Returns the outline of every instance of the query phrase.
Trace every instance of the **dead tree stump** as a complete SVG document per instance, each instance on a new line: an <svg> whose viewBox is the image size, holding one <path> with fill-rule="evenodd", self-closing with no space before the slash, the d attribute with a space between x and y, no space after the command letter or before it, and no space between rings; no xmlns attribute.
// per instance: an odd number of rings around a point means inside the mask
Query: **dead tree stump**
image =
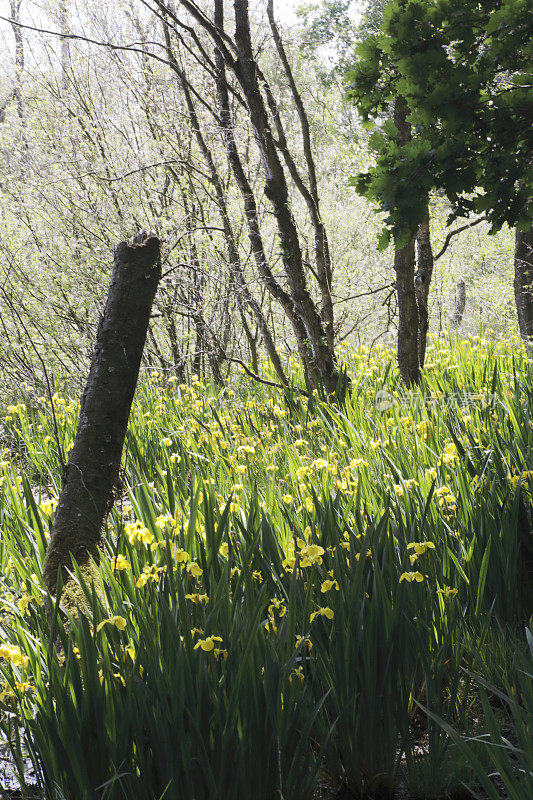
<svg viewBox="0 0 533 800"><path fill-rule="evenodd" d="M105 309L99 325L88 380L81 399L77 433L63 477L63 482L43 568L44 583L50 592L55 593L59 569L65 580L72 565L72 556L81 566L91 558L98 562L102 529L106 517L112 507L118 486L122 453L130 411L135 391L153 302L161 275L159 238L143 233L134 238L132 245L122 242L116 248L113 269Z"/></svg>
<svg viewBox="0 0 533 800"><path fill-rule="evenodd" d="M466 305L466 284L463 278L458 278L456 286L456 294L454 311L450 319L450 326L458 330L462 322Z"/></svg>

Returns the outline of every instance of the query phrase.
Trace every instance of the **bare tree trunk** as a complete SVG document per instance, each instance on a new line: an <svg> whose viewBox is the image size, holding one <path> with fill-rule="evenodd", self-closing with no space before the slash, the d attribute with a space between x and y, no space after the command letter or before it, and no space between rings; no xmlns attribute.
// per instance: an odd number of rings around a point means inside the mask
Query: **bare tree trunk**
<svg viewBox="0 0 533 800"><path fill-rule="evenodd" d="M211 181L215 190L218 208L221 218L230 264L231 276L238 294L237 301L248 305L252 311L262 334L267 352L278 376L283 384L288 386L289 382L284 370L265 317L258 302L252 295L246 282L238 249L230 219L221 179L211 152L207 145L201 130L199 121L186 77L178 65L171 48L168 25L165 25L165 35L169 60L178 77L186 102L192 127L200 150L208 168ZM219 75L217 77L217 87L220 95ZM221 108L221 116L225 113L226 108Z"/></svg>
<svg viewBox="0 0 533 800"><path fill-rule="evenodd" d="M466 284L464 278L460 278L457 280L456 289L455 304L454 311L450 319L450 326L458 330L462 322L466 305Z"/></svg>
<svg viewBox="0 0 533 800"><path fill-rule="evenodd" d="M141 233L130 246L124 242L116 248L113 271L105 308L99 327L87 384L81 399L79 421L75 441L66 467L50 540L43 567L44 583L51 593L55 592L58 572L62 571L64 579L72 566L71 557L75 558L78 564L84 564L91 558L98 560L102 526L113 504L118 485L122 452L131 407L136 387L153 302L161 274L159 239Z"/></svg>
<svg viewBox="0 0 533 800"><path fill-rule="evenodd" d="M202 368L203 354L207 347L204 337L205 327L202 314L203 306L203 288L204 278L193 265L193 290L191 294L191 316L195 327L196 337L192 371L198 378L202 378Z"/></svg>
<svg viewBox="0 0 533 800"><path fill-rule="evenodd" d="M291 159L288 165L292 175L307 204L314 230L315 238L315 257L318 283L322 301L321 316L325 327L329 349L334 354L334 316L331 292L332 275L329 245L326 230L320 215L318 188L315 163L312 152L310 130L307 114L293 75L274 16L274 0L267 0L267 13L277 51L287 77L300 122L302 134L303 146L309 181L309 189L305 186L299 176L295 176L296 166ZM276 108L275 113L276 122L282 123ZM281 138L285 141L284 132ZM288 150L283 154L288 155Z"/></svg>
<svg viewBox="0 0 533 800"><path fill-rule="evenodd" d="M234 0L235 18L235 42L237 47L238 57L234 65L236 76L245 97L257 144L261 154L265 178L265 194L272 204L281 241L281 254L294 306L305 327L313 365L317 372L322 386L327 393L334 392L337 384L338 373L334 358L329 349L324 327L308 289L296 225L292 214L287 183L277 151L258 81L258 72L253 53L248 12L248 0Z"/></svg>
<svg viewBox="0 0 533 800"><path fill-rule="evenodd" d="M416 235L414 231L408 229L401 238L401 247L398 242L399 236L395 240L395 248L394 267L396 275L396 284L399 318L397 356L399 369L402 379L407 386L420 383L419 342L419 314L415 289L415 243ZM407 120L408 109L404 99L398 95L394 101L393 116L401 145L411 140L411 128Z"/></svg>
<svg viewBox="0 0 533 800"><path fill-rule="evenodd" d="M258 349L257 347L259 327L256 325L256 333L254 335L248 322L246 316L244 305L241 300L238 304L239 312L243 328L250 351L250 359L252 371L257 375L259 372Z"/></svg>
<svg viewBox="0 0 533 800"><path fill-rule="evenodd" d="M158 343L153 329L153 325L149 324L147 333L147 337L151 345L158 362L158 369L162 370L163 374L166 374L169 370L169 364L164 356ZM154 360L150 359L149 364L152 368ZM148 353L148 348L146 348L145 353Z"/></svg>
<svg viewBox="0 0 533 800"><path fill-rule="evenodd" d="M22 4L22 0L10 0L11 19L13 20L12 27L15 40L15 84L13 92L13 97L16 102L18 115L22 124L25 124L25 113L22 96L22 82L25 63L24 52L24 45L21 28L18 24L20 21L20 9Z"/></svg>
<svg viewBox="0 0 533 800"><path fill-rule="evenodd" d="M407 386L420 383L420 369L418 351L418 330L419 322L414 283L415 255L415 234L410 234L407 244L395 251L394 266L396 274L396 286L398 301L398 315L399 313L397 356L399 369L402 379Z"/></svg>
<svg viewBox="0 0 533 800"><path fill-rule="evenodd" d="M272 206L281 245L281 255L289 290L278 293L280 302L289 299L283 308L304 332L303 341L297 343L302 357L308 349L307 363L310 380L329 394L335 391L339 375L334 355L329 348L325 328L308 288L297 228L292 214L288 184L278 153L259 83L261 72L254 55L251 38L248 8L248 0L234 0L235 34L234 42L216 25L211 21L193 0L179 0L180 4L188 10L199 25L209 34L220 53L226 66L233 71L244 97L246 108L260 154L264 177L264 191ZM156 0L158 7L172 19L177 19L168 4L160 0ZM277 291L277 282L267 281L269 291Z"/></svg>
<svg viewBox="0 0 533 800"><path fill-rule="evenodd" d="M418 344L419 351L418 355L420 368L424 366L429 324L428 299L434 264L434 258L431 244L429 206L426 206L424 219L417 232L417 271L415 277L415 291L419 317Z"/></svg>
<svg viewBox="0 0 533 800"><path fill-rule="evenodd" d="M172 360L172 368L175 374L182 383L185 379L185 360L180 350L178 339L178 335L173 307L170 301L163 309L164 322L170 345Z"/></svg>
<svg viewBox="0 0 533 800"><path fill-rule="evenodd" d="M225 63L220 51L217 47L215 53L217 96L219 108L219 117L229 163L243 199L251 247L259 274L269 292L282 306L293 327L301 360L307 374L312 368L306 343L306 333L304 325L295 310L290 296L275 279L268 265L259 224L257 206L253 190L245 173L235 140L230 110L228 90L225 73ZM288 386L288 380L285 374L268 324L261 311L262 320L258 314L260 307L255 299L250 297L268 354L282 383ZM219 29L223 31L223 0L215 0L215 23ZM241 282L242 290L246 285Z"/></svg>
<svg viewBox="0 0 533 800"><path fill-rule="evenodd" d="M515 272L514 282L515 300L520 331L529 357L533 356L533 226L526 231L516 231L515 254L514 258Z"/></svg>

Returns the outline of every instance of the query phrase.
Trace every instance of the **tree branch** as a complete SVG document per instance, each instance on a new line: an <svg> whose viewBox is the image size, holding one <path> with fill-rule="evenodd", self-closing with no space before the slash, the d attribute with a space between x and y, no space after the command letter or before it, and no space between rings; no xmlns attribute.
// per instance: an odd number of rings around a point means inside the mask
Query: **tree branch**
<svg viewBox="0 0 533 800"><path fill-rule="evenodd" d="M21 23L11 18L5 17L0 15L0 20L7 22L20 28L33 31L42 34L54 36L60 39L66 39L77 40L113 50L118 51L134 52L143 55L148 55L152 58L168 66L168 62L154 53L146 51L135 45L139 44L143 44L135 42L129 45L119 45L108 42L104 42L80 35L76 34L68 34L61 32L45 29ZM152 44L163 47L162 43L150 42Z"/></svg>
<svg viewBox="0 0 533 800"><path fill-rule="evenodd" d="M196 4L190 0L178 0L181 6L185 8L200 25L212 38L223 55L228 65L235 67L235 59L230 50L235 52L237 48L231 38L217 27ZM166 3L159 0L154 0L160 11L167 14L176 24L181 24L179 20Z"/></svg>
<svg viewBox="0 0 533 800"><path fill-rule="evenodd" d="M434 258L434 261L438 260L444 253L448 247L452 237L482 222L487 220L486 216L482 216L471 223L468 223L448 233L443 246L439 252Z"/></svg>

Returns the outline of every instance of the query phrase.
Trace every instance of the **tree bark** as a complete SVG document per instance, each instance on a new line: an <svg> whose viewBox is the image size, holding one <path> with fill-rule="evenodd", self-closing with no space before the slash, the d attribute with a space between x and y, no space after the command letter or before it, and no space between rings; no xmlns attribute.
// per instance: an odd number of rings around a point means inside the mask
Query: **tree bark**
<svg viewBox="0 0 533 800"><path fill-rule="evenodd" d="M424 366L429 324L428 299L430 286L433 272L434 260L430 235L430 225L429 206L426 206L424 219L419 228L417 234L417 271L415 277L415 292L419 318L418 327L418 356L420 368Z"/></svg>
<svg viewBox="0 0 533 800"><path fill-rule="evenodd" d="M515 300L520 331L529 357L533 356L533 226L526 231L516 231L516 237L514 263L515 269L514 284Z"/></svg>
<svg viewBox="0 0 533 800"><path fill-rule="evenodd" d="M44 583L51 593L55 593L58 571L66 578L74 557L78 564L84 564L91 558L98 562L102 526L113 504L119 483L121 458L131 406L133 400L153 302L161 274L159 239L141 233L130 246L123 241L116 249L114 265L106 305L99 326L87 384L81 399L78 429L66 469L43 568Z"/></svg>
<svg viewBox="0 0 533 800"><path fill-rule="evenodd" d="M409 229L397 233L395 237L395 246L394 267L396 275L396 286L399 317L397 355L399 369L402 379L407 386L420 383L419 342L419 313L415 291L415 248L416 232ZM404 99L399 95L395 100L393 106L393 117L398 133L398 140L401 145L405 144L411 140L411 127L407 120L408 109Z"/></svg>
<svg viewBox="0 0 533 800"><path fill-rule="evenodd" d="M242 299L239 303L239 294L237 294L238 307L242 325L248 345L250 353L250 361L252 370L255 374L259 374L258 346L259 328L257 325L255 335L254 335L246 318L245 308Z"/></svg>
<svg viewBox="0 0 533 800"><path fill-rule="evenodd" d="M172 357L172 369L174 373L178 378L180 382L184 382L185 378L185 358L181 352L178 340L178 335L175 318L171 305L164 313L165 325L170 345L170 349Z"/></svg>
<svg viewBox="0 0 533 800"><path fill-rule="evenodd" d="M399 315L397 355L399 369L402 379L407 386L415 385L420 382L420 369L418 349L419 316L415 293L414 279L415 261L415 235L410 232L407 244L395 250L394 266L396 274L396 286L398 301L398 311Z"/></svg>

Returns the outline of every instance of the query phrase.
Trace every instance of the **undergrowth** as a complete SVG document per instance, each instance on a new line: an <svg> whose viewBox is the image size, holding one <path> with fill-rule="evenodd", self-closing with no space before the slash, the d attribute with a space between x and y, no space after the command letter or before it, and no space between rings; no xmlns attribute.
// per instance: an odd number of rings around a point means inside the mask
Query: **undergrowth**
<svg viewBox="0 0 533 800"><path fill-rule="evenodd" d="M96 584L78 569L71 579L70 602L54 602L41 587L41 569L60 488L60 448L67 455L77 428L77 403L66 387L53 398L59 436L56 440L49 401L26 392L5 411L0 486L2 641L0 648L2 727L27 797L94 799L312 798L323 780L354 798L389 798L401 783L417 798L457 798L475 793L524 800L533 797L533 656L524 633L532 611L533 370L517 342L497 343L475 337L461 344L435 338L430 347L422 385L410 394L401 389L387 351L346 350L344 356L349 385L342 402L305 394L296 365L288 393L238 376L222 388L150 373L140 383L127 437L120 497L107 522ZM26 784L25 769L29 758L37 775L37 789Z"/></svg>

